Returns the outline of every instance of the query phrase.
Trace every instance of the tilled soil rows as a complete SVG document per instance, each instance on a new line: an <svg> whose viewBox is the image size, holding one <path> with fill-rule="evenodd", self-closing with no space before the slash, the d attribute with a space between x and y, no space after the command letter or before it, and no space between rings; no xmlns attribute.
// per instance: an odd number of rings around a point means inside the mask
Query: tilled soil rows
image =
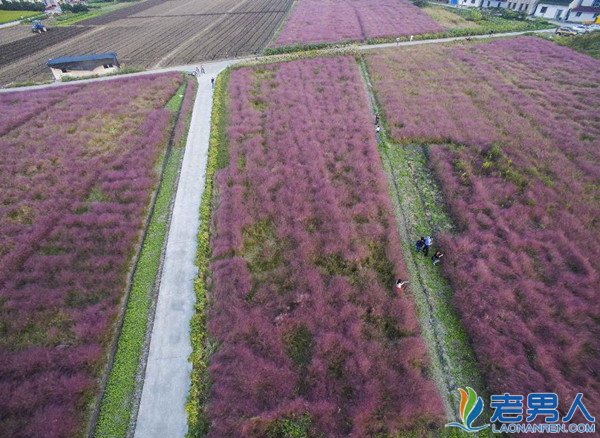
<svg viewBox="0 0 600 438"><path fill-rule="evenodd" d="M180 65L259 53L269 42L291 6L293 0L209 0L201 2L194 0L148 0L141 3L81 22L77 25L63 28L51 28L47 34L23 38L0 46L0 85L18 82L48 80L52 78L46 63L49 58L116 51L122 66L147 68Z"/></svg>
<svg viewBox="0 0 600 438"><path fill-rule="evenodd" d="M17 60L67 40L75 36L85 32L90 28L84 27L58 27L48 29L48 32L41 34L33 34L28 37L19 39L0 45L0 66L6 65Z"/></svg>

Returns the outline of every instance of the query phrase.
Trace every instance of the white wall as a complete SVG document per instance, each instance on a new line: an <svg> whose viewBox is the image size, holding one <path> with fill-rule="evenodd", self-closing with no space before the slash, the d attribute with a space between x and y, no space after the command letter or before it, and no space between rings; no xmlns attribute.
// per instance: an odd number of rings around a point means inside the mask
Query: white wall
<svg viewBox="0 0 600 438"><path fill-rule="evenodd" d="M578 17L576 12L571 11L568 21L571 22L581 23L584 22L593 22L595 18L594 13L588 12L582 12L580 16Z"/></svg>
<svg viewBox="0 0 600 438"><path fill-rule="evenodd" d="M69 70L65 73L60 69L51 67L51 70L56 80L60 80L64 77L84 77L98 75L104 75L118 71L118 67L114 66L109 68L104 68L103 65L100 65L91 71L87 70L82 71L76 70Z"/></svg>
<svg viewBox="0 0 600 438"><path fill-rule="evenodd" d="M559 10L562 10L561 19L564 19L568 10L569 10L569 6L544 4L542 1L537 6L534 16L537 17L554 20L556 19L556 15ZM545 12L541 12L543 8L546 8Z"/></svg>

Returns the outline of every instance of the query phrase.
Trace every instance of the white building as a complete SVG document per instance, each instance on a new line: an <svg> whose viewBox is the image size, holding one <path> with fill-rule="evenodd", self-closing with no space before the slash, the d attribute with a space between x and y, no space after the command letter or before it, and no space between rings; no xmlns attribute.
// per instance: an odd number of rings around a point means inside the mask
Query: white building
<svg viewBox="0 0 600 438"><path fill-rule="evenodd" d="M506 8L507 0L459 0L455 3L461 6L466 7L489 8L496 8L501 7Z"/></svg>
<svg viewBox="0 0 600 438"><path fill-rule="evenodd" d="M592 22L596 20L596 18L600 16L600 0L579 0L577 5L570 10L567 20L571 22L576 22L583 23Z"/></svg>
<svg viewBox="0 0 600 438"><path fill-rule="evenodd" d="M79 78L89 76L104 75L117 72L120 66L118 62L116 53L112 52L90 55L61 57L59 58L50 59L47 63L51 70L56 80L60 80L63 78Z"/></svg>
<svg viewBox="0 0 600 438"><path fill-rule="evenodd" d="M528 15L532 14L535 9L536 4L538 0L508 0L507 9L514 10L512 11L520 12L524 13Z"/></svg>
<svg viewBox="0 0 600 438"><path fill-rule="evenodd" d="M564 21L582 23L593 22L600 14L600 0L540 0L535 9L534 16L547 19L559 21Z"/></svg>

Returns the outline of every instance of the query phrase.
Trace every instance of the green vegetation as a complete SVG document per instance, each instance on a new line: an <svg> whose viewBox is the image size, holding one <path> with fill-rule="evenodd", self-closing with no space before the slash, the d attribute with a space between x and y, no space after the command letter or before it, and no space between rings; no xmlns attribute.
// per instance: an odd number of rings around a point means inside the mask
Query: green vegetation
<svg viewBox="0 0 600 438"><path fill-rule="evenodd" d="M211 117L211 128L205 180L205 186L200 205L200 224L198 236L197 258L196 263L199 269L198 276L195 282L196 300L195 311L191 321L191 337L192 349L191 360L192 364L191 387L186 406L188 417L188 437L194 437L204 435L208 428L208 421L204 410L210 384L207 368L209 358L215 347L208 337L206 331L207 281L209 276L210 244L210 226L212 213L214 180L216 171L226 166L228 162L226 125L228 114L228 101L227 92L230 74L231 70L227 69L216 78L214 92L214 100Z"/></svg>
<svg viewBox="0 0 600 438"><path fill-rule="evenodd" d="M574 36L561 36L553 35L548 38L561 45L569 47L577 51L599 59L600 59L600 31L596 31L591 33Z"/></svg>
<svg viewBox="0 0 600 438"><path fill-rule="evenodd" d="M135 392L137 387L136 377L138 372L143 351L150 310L153 300L157 276L159 272L162 253L168 231L172 199L175 194L179 171L184 152L187 135L182 135L178 144L168 145L158 167L158 172L162 176L150 216L139 258L136 265L126 306L123 324L119 334L117 348L101 403L94 437L125 437L129 427ZM191 108L188 114L179 114L186 83L177 90L167 107L173 112L172 121L173 130L178 117L186 117L188 127L191 116Z"/></svg>
<svg viewBox="0 0 600 438"><path fill-rule="evenodd" d="M297 367L306 367L310 362L312 357L313 343L313 338L312 334L306 326L301 325L291 329L286 333L284 335L284 343L286 350L288 356Z"/></svg>
<svg viewBox="0 0 600 438"><path fill-rule="evenodd" d="M94 18L127 6L129 4L115 1L109 2L91 2L87 4L87 11L76 9L71 11L64 9L62 14L54 18L50 24L53 24L57 26L66 26L74 24L87 19Z"/></svg>
<svg viewBox="0 0 600 438"><path fill-rule="evenodd" d="M378 144L383 166L388 178L391 195L403 247L403 252L410 278L410 290L413 294L421 326L422 334L428 345L433 377L436 381L440 392L451 410L457 414L458 402L457 387L472 386L482 395L486 393L469 339L465 332L452 302L453 290L443 275L439 266L434 266L429 258L415 251L414 242L421 236L453 231L455 227L446 211L442 193L436 180L428 165L428 145L397 145L387 135L385 115L379 112L382 128ZM361 58L360 67L368 86L374 110L378 110L378 105L371 86L367 66Z"/></svg>
<svg viewBox="0 0 600 438"><path fill-rule="evenodd" d="M448 29L447 31L436 34L416 35L414 39L424 39L485 34L536 30L555 27L544 20L536 19L527 19L521 14L515 12L502 9L484 9L472 8L464 9L452 8L436 5L431 5L422 9L427 13L435 20Z"/></svg>
<svg viewBox="0 0 600 438"><path fill-rule="evenodd" d="M309 432L312 421L309 414L305 414L301 416L286 417L275 420L266 429L267 438L307 438L310 436Z"/></svg>
<svg viewBox="0 0 600 438"><path fill-rule="evenodd" d="M0 24L2 24L19 20L40 15L40 13L36 11L24 11L0 10Z"/></svg>

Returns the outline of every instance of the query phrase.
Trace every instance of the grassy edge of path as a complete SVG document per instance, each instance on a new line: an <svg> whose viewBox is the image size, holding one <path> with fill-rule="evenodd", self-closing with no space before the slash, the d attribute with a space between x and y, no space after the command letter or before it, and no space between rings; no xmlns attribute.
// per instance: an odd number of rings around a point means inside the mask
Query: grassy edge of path
<svg viewBox="0 0 600 438"><path fill-rule="evenodd" d="M227 93L231 69L229 67L217 76L214 87L210 134L205 181L205 187L202 197L199 211L200 221L197 242L196 264L198 268L198 275L194 283L196 298L194 312L190 324L190 335L192 347L190 358L192 365L191 384L186 405L186 409L188 417L188 430L187 437L197 437L205 435L209 425L205 410L210 384L207 368L209 359L216 346L209 338L206 331L206 309L208 304L207 291L207 282L209 275L211 221L213 205L213 194L216 171L227 165L228 158L226 125L228 117L228 106Z"/></svg>
<svg viewBox="0 0 600 438"><path fill-rule="evenodd" d="M122 326L118 334L117 346L102 396L95 428L90 435L97 437L126 437L129 431L135 404L135 395L141 385L139 375L152 308L158 286L164 248L169 226L173 200L175 195L189 127L193 102L186 114L181 114L186 87L195 87L188 79L176 92L165 107L173 113L172 118L169 142L157 164L156 169L160 179L153 201L150 205L149 219L138 258L136 262L124 313ZM185 130L174 144L176 126L180 117L185 117Z"/></svg>
<svg viewBox="0 0 600 438"><path fill-rule="evenodd" d="M389 191L401 239L403 255L409 273L410 287L416 306L422 334L428 346L432 375L438 387L448 414L454 421L459 419L458 408L458 387L472 386L485 400L486 389L483 379L479 372L477 362L468 337L452 302L453 291L439 266L433 266L430 259L415 251L414 243L420 235L434 234L438 231L450 231L454 228L451 219L445 210L442 194L434 175L428 166L428 145L396 145L387 135L385 116L379 105L376 93L372 85L367 65L363 57L358 57L358 65L364 80L372 110L379 114L381 130L378 140L378 147L384 170L388 179ZM454 429L444 429L438 433L443 436L474 436ZM492 434L487 430L474 435L487 436Z"/></svg>

